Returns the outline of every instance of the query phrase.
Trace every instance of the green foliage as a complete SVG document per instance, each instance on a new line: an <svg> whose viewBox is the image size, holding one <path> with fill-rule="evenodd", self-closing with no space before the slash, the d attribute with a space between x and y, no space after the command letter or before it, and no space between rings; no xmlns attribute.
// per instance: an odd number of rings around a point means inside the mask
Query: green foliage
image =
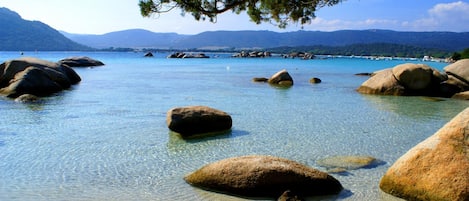
<svg viewBox="0 0 469 201"><path fill-rule="evenodd" d="M451 59L453 59L455 61L462 59L469 59L469 48L464 49L462 52L454 52L452 56L451 55Z"/></svg>
<svg viewBox="0 0 469 201"><path fill-rule="evenodd" d="M427 55L438 58L445 58L450 56L450 52L442 50L405 45L384 43L374 43L370 44L356 44L341 46L325 46L321 45L313 46L289 47L285 47L271 48L267 50L269 51L277 53L304 52L311 53L317 55L342 55L349 56L353 55L358 56L375 56L398 57L407 57L420 58Z"/></svg>
<svg viewBox="0 0 469 201"><path fill-rule="evenodd" d="M216 22L217 15L230 10L237 14L244 12L248 14L252 21L258 24L265 22L277 23L277 27L284 28L290 23L301 23L302 25L308 23L315 18L315 11L320 8L327 6L333 6L343 1L341 0L140 0L139 5L142 16L147 17L151 16L153 14L159 14L168 12L175 8L179 8L182 10L182 14L189 13L197 20L204 20L207 18L212 22Z"/></svg>

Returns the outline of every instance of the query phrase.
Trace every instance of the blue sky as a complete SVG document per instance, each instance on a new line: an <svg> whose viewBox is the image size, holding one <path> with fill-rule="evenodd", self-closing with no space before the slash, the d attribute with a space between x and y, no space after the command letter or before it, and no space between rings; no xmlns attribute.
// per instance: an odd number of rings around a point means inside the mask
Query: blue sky
<svg viewBox="0 0 469 201"><path fill-rule="evenodd" d="M301 25L291 24L285 29L280 29L268 23L259 25L252 23L245 13L238 15L229 12L218 17L217 23L195 21L191 15L181 16L179 9L151 18L142 18L139 12L138 0L82 0L78 1L66 0L1 0L0 7L8 8L20 14L24 19L41 21L56 29L71 33L88 34L99 34L128 29L141 28L156 32L175 32L181 34L197 34L205 31L226 30L269 30L279 32L294 31L301 30ZM368 29L387 29L399 31L438 31L469 32L469 1L449 0L347 0L335 6L322 8L316 12L317 18L310 23L303 26L303 30L324 31L329 31L349 29L359 30Z"/></svg>

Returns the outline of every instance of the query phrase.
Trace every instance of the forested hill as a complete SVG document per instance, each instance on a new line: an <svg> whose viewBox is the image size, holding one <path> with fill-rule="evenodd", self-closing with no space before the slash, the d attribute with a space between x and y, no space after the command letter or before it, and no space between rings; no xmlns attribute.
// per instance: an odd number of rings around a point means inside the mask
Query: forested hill
<svg viewBox="0 0 469 201"><path fill-rule="evenodd" d="M6 8L0 7L0 51L33 51L37 50L44 51L65 51L86 50L90 50L91 48L79 44L67 38L60 33L58 31L43 23L38 21L30 21L22 19L20 15Z"/></svg>
<svg viewBox="0 0 469 201"><path fill-rule="evenodd" d="M116 47L133 48L137 47L156 48L170 48L177 49L200 48L261 48L307 46L313 46L317 45L328 46L343 46L357 44L371 44L382 43L414 46L416 47L438 49L448 51L460 51L469 47L469 32L458 33L456 32L402 32L386 30L345 30L328 32L316 31L279 32L265 31L214 31L204 32L194 35L180 35L173 33L156 33L145 30L137 30L133 29L110 33L102 35L80 35L68 34L67 36L80 43L93 47L99 48Z"/></svg>

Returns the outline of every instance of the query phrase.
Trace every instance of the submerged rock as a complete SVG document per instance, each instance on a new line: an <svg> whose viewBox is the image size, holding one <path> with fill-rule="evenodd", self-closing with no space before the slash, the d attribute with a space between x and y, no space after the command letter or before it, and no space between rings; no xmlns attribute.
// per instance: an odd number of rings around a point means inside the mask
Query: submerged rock
<svg viewBox="0 0 469 201"><path fill-rule="evenodd" d="M335 171L343 169L344 171L346 170L350 170L357 169L369 166L375 163L377 160L376 158L369 156L332 156L334 157L330 157L318 160L317 163L319 165Z"/></svg>
<svg viewBox="0 0 469 201"><path fill-rule="evenodd" d="M338 194L343 188L338 180L326 173L304 165L297 162L286 159L271 156L253 155L225 159L209 164L186 176L185 181L194 186L209 190L242 196L253 197L269 197L276 198L288 189L302 196Z"/></svg>
<svg viewBox="0 0 469 201"><path fill-rule="evenodd" d="M180 134L184 137L188 137L200 134L210 133L217 132L222 132L231 129L232 125L232 119L230 115L223 111L212 108L205 106L188 106L186 107L179 107L171 109L167 112L167 117L166 122L169 129Z"/></svg>
<svg viewBox="0 0 469 201"><path fill-rule="evenodd" d="M16 102L29 103L35 102L39 100L39 97L36 96L31 94L25 94L21 95L15 99Z"/></svg>
<svg viewBox="0 0 469 201"><path fill-rule="evenodd" d="M385 192L398 197L408 200L440 200L463 201L469 200L469 107L455 117L434 134L411 149L397 160L388 170L380 181L380 188Z"/></svg>

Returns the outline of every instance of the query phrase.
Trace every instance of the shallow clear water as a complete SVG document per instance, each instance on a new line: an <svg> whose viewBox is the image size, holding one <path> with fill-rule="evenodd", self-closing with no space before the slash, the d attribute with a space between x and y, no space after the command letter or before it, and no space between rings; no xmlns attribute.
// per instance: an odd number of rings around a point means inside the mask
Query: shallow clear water
<svg viewBox="0 0 469 201"><path fill-rule="evenodd" d="M32 56L54 61L70 56L89 56L107 63L104 67L75 69L82 79L81 83L68 90L34 104L21 104L6 98L0 98L0 200L244 200L236 197L199 190L185 183L182 177L206 164L229 157L254 154L265 154L288 158L322 170L316 163L318 159L338 155L370 155L384 162L375 168L353 170L346 174L333 174L346 188L339 196L312 198L310 200L395 200L378 189L379 180L392 163L409 149L435 132L459 112L469 106L469 102L456 100L435 101L422 97L371 96L359 94L354 90L368 77L354 76L355 73L370 72L407 62L421 62L395 60L387 61L341 58L321 60L308 60L272 58L266 59L245 59L231 58L227 55L209 59L166 59L162 53L153 58L144 58L141 53L61 52L26 52L24 56ZM165 124L166 112L175 106L205 105L228 112L233 118L233 131L226 135L195 140L183 140L176 134L169 131ZM250 82L253 77L268 77L282 69L288 69L296 84L288 89L277 89L266 84ZM0 61L20 57L18 52L0 52ZM308 83L311 77L319 77L323 82L315 85ZM427 63L433 67L441 69L445 63Z"/></svg>

